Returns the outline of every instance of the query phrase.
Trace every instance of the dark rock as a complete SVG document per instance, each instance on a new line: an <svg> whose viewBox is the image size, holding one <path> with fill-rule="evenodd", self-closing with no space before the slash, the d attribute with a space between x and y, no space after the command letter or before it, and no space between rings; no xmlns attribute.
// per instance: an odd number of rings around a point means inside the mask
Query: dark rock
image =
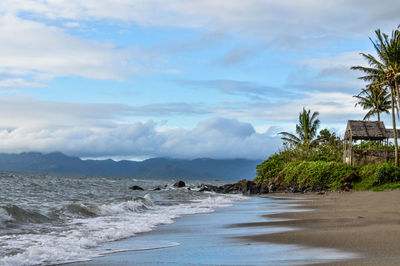
<svg viewBox="0 0 400 266"><path fill-rule="evenodd" d="M179 181L177 182L172 186L180 188L182 187L185 187L186 185L184 181Z"/></svg>
<svg viewBox="0 0 400 266"><path fill-rule="evenodd" d="M227 184L223 186L222 187L222 191L224 192L221 192L227 194L238 193L235 189L234 191L234 184Z"/></svg>
<svg viewBox="0 0 400 266"><path fill-rule="evenodd" d="M131 188L129 189L135 190L139 190L143 191L144 189L139 186L135 185L128 188Z"/></svg>
<svg viewBox="0 0 400 266"><path fill-rule="evenodd" d="M211 191L210 186L204 184L200 184L202 185L198 186L199 190L199 192Z"/></svg>
<svg viewBox="0 0 400 266"><path fill-rule="evenodd" d="M191 191L191 188L189 187L188 186L187 190Z"/></svg>
<svg viewBox="0 0 400 266"><path fill-rule="evenodd" d="M200 192L210 191L218 193L231 194L241 193L245 195L253 195L258 194L269 193L268 183L267 182L259 183L258 184L253 181L252 181L243 180L233 184L226 184L222 186L217 186L202 184L198 187Z"/></svg>
<svg viewBox="0 0 400 266"><path fill-rule="evenodd" d="M296 193L300 192L297 187L291 186L293 187L287 187L285 190L286 193Z"/></svg>
<svg viewBox="0 0 400 266"><path fill-rule="evenodd" d="M275 192L277 189L276 185L274 184L276 183L271 183L268 188L270 192Z"/></svg>
<svg viewBox="0 0 400 266"><path fill-rule="evenodd" d="M348 183L361 181L360 177L358 175L352 174L350 174L345 177L343 182Z"/></svg>
<svg viewBox="0 0 400 266"><path fill-rule="evenodd" d="M224 191L224 187L222 186L218 187L218 186L211 185L207 185L203 184L199 186L199 192L203 192L206 191L220 193L225 193Z"/></svg>
<svg viewBox="0 0 400 266"><path fill-rule="evenodd" d="M342 182L341 189L345 191L351 191L349 190L353 187L352 186L350 183L344 182L343 184Z"/></svg>
<svg viewBox="0 0 400 266"><path fill-rule="evenodd" d="M315 192L321 192L323 190L321 186L320 185L316 185L311 189Z"/></svg>
<svg viewBox="0 0 400 266"><path fill-rule="evenodd" d="M259 193L262 194L270 193L269 192L268 184L267 182L263 182L261 183L260 184L260 189Z"/></svg>
<svg viewBox="0 0 400 266"><path fill-rule="evenodd" d="M158 191L162 189L159 187L157 187L152 190L154 191Z"/></svg>

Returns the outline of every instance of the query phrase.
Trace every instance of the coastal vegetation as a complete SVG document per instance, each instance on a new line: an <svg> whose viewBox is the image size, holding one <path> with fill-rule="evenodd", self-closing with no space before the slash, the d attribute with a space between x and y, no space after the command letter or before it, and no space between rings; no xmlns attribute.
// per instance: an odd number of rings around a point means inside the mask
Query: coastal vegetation
<svg viewBox="0 0 400 266"><path fill-rule="evenodd" d="M273 191L272 187L290 188L295 191L346 190L352 189L357 190L378 190L400 188L400 169L392 162L369 164L358 166L352 166L342 162L343 148L343 140L334 133L326 129L321 130L317 136L315 133L319 126L318 112L311 113L310 110L303 109L299 116L299 123L296 127L296 134L289 135L287 132L282 132L284 142L283 146L283 150L274 154L257 166L257 175L254 181L258 184L265 184ZM379 146L379 143L371 141L359 145L359 149L368 147ZM307 139L303 137L308 135L305 132L311 133ZM314 123L308 123L311 121L318 121ZM313 143L307 147L305 144Z"/></svg>
<svg viewBox="0 0 400 266"><path fill-rule="evenodd" d="M354 96L357 100L356 106L360 106L367 112L363 119L368 120L375 116L381 122L381 114L390 113L392 119L394 144L389 143L385 145L385 150L394 150L395 154L394 162L377 163L354 166L343 163L343 153L344 141L334 133L325 128L317 134L320 123L318 112L312 112L304 108L299 114L299 121L296 127L296 135L289 132L281 132L283 142L283 149L257 166L257 175L254 182L273 186L290 187L296 190L319 189L334 189L377 190L400 188L400 175L396 121L396 113L399 119L400 99L399 83L400 79L400 26L389 35L382 33L379 29L375 31L376 40L370 39L377 55L376 57L370 54L361 53L362 57L368 62L368 66L354 66L350 69L360 71L365 74L359 78L367 82L366 86L359 94ZM383 144L379 141L368 141L355 144L352 148L360 150L381 149Z"/></svg>
<svg viewBox="0 0 400 266"><path fill-rule="evenodd" d="M377 121L381 121L381 115L390 113L392 119L394 144L390 143L383 145L381 141L372 140L356 143L351 148L355 150L378 150L383 148L389 151L394 149L395 155L394 162L370 163L353 166L343 163L343 154L344 140L328 129L318 130L320 126L319 113L304 108L299 114L299 119L294 133L286 132L280 132L281 138L284 142L282 150L274 154L257 166L257 175L254 181L258 184L265 184L270 187L290 188L295 191L348 189L361 190L379 190L400 188L400 174L396 122L396 117L399 118L400 98L399 84L400 80L400 26L389 35L376 30L376 40L370 39L377 55L376 57L370 54L361 53L362 57L367 60L369 66L354 66L350 69L360 71L365 74L359 78L367 82L366 86L359 94L354 96L357 100L357 105L367 111L363 119L368 120L375 117Z"/></svg>
<svg viewBox="0 0 400 266"><path fill-rule="evenodd" d="M296 134L285 132L279 133L284 141L283 150L271 156L266 160L257 166L257 176L255 180L256 183L268 182L275 185L295 187L302 190L308 188L312 189L321 188L340 189L348 180L358 176L357 169L358 168L342 163L343 141L334 133L325 128L317 134L320 123L318 112L312 112L303 108L299 115L299 122L296 126Z"/></svg>
<svg viewBox="0 0 400 266"><path fill-rule="evenodd" d="M389 113L390 107L391 109L391 104L390 95L388 91L385 87L374 84L370 84L357 95L352 97L356 97L358 101L355 106L360 105L364 110L368 110L367 114L364 116L363 120L370 119L372 116L377 115L377 120L381 122L380 115L383 113Z"/></svg>
<svg viewBox="0 0 400 266"><path fill-rule="evenodd" d="M369 82L370 86L380 87L389 90L391 97L391 109L393 129L395 156L395 166L399 167L398 145L396 123L396 111L399 118L400 94L399 89L400 67L400 32L399 27L397 29L393 30L390 36L388 34L382 33L379 29L375 31L377 41L370 39L377 54L377 58L370 54L361 53L362 57L367 60L369 66L354 66L350 69L362 71L365 75L359 78L365 81Z"/></svg>

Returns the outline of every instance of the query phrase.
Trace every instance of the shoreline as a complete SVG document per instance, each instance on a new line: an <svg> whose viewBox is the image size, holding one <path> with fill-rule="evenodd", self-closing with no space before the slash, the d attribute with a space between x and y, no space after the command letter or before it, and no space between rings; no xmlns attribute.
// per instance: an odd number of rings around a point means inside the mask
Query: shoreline
<svg viewBox="0 0 400 266"><path fill-rule="evenodd" d="M232 224L230 228L254 228L283 227L298 228L299 230L287 232L282 232L238 237L242 240L263 243L292 244L310 247L329 248L360 254L361 258L332 262L328 265L366 265L398 265L400 261L400 190L378 192L367 191L357 192L331 192L324 195L308 194L301 194L299 200L299 195L295 194L279 193L273 195L267 194L263 197L274 198L295 199L301 206L292 206L293 208L310 209L310 211L294 212L287 212L263 215L266 220L263 222ZM280 218L282 221L273 221Z"/></svg>
<svg viewBox="0 0 400 266"><path fill-rule="evenodd" d="M302 211L292 208L297 206L297 200L284 200L261 197L251 197L247 200L238 202L231 206L217 209L214 213L195 214L182 217L171 224L162 225L153 231L145 233L123 240L110 243L101 248L109 251L113 250L117 253L107 254L103 257L94 258L90 261L70 264L68 265L132 265L132 263L136 265L196 264L213 265L299 265L321 263L331 263L340 260L354 258L356 254L335 249L297 245L293 243L283 244L243 239L247 237L296 230L289 226L255 227L248 226L244 227L232 227L232 223L247 224L264 222L266 214L288 213ZM180 244L178 245L162 249L151 249L139 251L128 251L146 244L150 247L159 247L171 242ZM117 252L119 250L126 250L127 252Z"/></svg>

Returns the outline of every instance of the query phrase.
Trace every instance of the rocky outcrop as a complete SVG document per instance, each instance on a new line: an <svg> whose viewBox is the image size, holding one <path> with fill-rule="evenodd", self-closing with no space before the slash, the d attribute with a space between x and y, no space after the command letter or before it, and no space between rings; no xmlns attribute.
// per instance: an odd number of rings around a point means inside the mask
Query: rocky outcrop
<svg viewBox="0 0 400 266"><path fill-rule="evenodd" d="M180 188L182 187L185 187L186 185L184 181L179 181L177 182L172 186Z"/></svg>
<svg viewBox="0 0 400 266"><path fill-rule="evenodd" d="M242 181L232 184L227 184L222 186L218 186L203 184L199 186L198 187L200 192L209 191L226 194L234 194L241 193L245 195L265 194L269 192L268 189L267 185L264 183L258 183L258 184L253 181L249 181L243 180Z"/></svg>
<svg viewBox="0 0 400 266"><path fill-rule="evenodd" d="M311 192L321 194L325 194L326 191L330 191L331 189L330 185L324 186L317 185L313 186L306 186L300 187L296 184L285 184L282 179L276 178L264 182L258 183L251 181L243 180L236 183L223 185L224 186L218 186L203 184L198 187L200 192L210 191L213 192L227 194L234 194L241 193L245 195L253 195L271 193L275 192L290 193L309 193ZM341 185L341 191L349 191L351 188L351 181L358 177L354 176L350 176L345 178Z"/></svg>
<svg viewBox="0 0 400 266"><path fill-rule="evenodd" d="M144 189L139 186L135 185L130 187L129 188L133 190L138 190L143 191Z"/></svg>
<svg viewBox="0 0 400 266"><path fill-rule="evenodd" d="M268 180L268 181L257 183L253 181L243 180L236 183L226 184L222 186L218 186L207 184L202 184L196 187L199 192L212 192L226 194L236 194L241 193L244 195L256 195L276 192L291 193L308 193L312 192L320 194L325 194L325 191L330 191L331 189L330 185L324 186L317 185L313 186L306 186L300 187L296 184L285 184L282 178L277 177L277 178ZM352 175L348 175L350 176L345 177L341 185L340 189L343 191L349 191L352 187L351 183L359 177ZM186 187L185 181L179 181L172 185L178 188ZM169 187L166 185L163 187L159 186L153 189L155 191L163 190ZM135 190L144 190L140 187L135 185L129 188ZM189 190L191 190L195 187L191 186L186 188Z"/></svg>

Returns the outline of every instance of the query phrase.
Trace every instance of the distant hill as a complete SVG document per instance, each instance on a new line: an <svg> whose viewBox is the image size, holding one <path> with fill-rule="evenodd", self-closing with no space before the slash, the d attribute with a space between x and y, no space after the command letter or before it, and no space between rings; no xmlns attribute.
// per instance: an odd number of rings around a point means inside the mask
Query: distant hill
<svg viewBox="0 0 400 266"><path fill-rule="evenodd" d="M29 152L17 154L0 154L0 171L8 171L32 173L46 173L57 174L80 175L119 176L142 178L157 178L206 179L237 180L245 178L250 179L254 178L256 166L261 161L241 159L229 159L221 160L204 158L200 159L189 160L165 158L154 158L139 162L123 160L124 161L102 160L83 160L77 157L71 157L59 152L44 154L36 152Z"/></svg>

